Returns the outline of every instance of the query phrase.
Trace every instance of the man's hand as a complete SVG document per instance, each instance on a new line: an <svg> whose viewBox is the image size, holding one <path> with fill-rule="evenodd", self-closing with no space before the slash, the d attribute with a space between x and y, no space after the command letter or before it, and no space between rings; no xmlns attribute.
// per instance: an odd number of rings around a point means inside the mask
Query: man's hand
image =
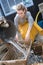
<svg viewBox="0 0 43 65"><path fill-rule="evenodd" d="M27 42L29 44L31 41L31 39L28 39L28 38L24 40L26 44Z"/></svg>

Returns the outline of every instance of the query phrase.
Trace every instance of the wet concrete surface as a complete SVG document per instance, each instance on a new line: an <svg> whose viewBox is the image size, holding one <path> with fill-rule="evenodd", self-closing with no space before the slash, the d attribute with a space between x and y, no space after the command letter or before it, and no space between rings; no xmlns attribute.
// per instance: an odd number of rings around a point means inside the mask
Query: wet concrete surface
<svg viewBox="0 0 43 65"><path fill-rule="evenodd" d="M35 55L33 51L31 51L30 55L27 61L27 65L30 65L36 63L43 63L43 58L40 54L40 57L39 55Z"/></svg>

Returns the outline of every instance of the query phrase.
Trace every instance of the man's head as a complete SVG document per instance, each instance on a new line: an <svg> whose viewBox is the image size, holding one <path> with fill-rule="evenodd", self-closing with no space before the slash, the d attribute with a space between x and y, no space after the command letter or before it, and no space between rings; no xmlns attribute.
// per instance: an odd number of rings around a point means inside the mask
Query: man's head
<svg viewBox="0 0 43 65"><path fill-rule="evenodd" d="M23 4L19 4L18 6L17 4L17 12L21 18L25 18L24 17L26 13L27 9Z"/></svg>

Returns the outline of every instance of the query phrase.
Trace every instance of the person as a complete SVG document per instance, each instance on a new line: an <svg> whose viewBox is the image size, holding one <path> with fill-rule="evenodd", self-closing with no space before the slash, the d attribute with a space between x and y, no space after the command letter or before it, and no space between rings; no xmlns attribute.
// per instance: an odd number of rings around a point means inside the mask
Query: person
<svg viewBox="0 0 43 65"><path fill-rule="evenodd" d="M26 10L28 9L22 4L18 4L16 9L17 13L15 17L14 18L14 23L17 29L18 29L19 22L20 23L22 24L26 22L24 21L27 20L29 25L26 33L24 41L26 42L24 43L28 43L30 35L31 27L32 29L33 23L34 21L32 16L30 12ZM18 32L15 37L15 38L18 42Z"/></svg>

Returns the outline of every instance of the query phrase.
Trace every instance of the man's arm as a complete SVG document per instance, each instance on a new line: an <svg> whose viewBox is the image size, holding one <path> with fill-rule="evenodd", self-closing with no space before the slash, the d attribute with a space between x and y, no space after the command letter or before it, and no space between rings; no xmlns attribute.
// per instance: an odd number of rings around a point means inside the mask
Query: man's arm
<svg viewBox="0 0 43 65"><path fill-rule="evenodd" d="M32 17L30 12L29 11L28 19L29 25L25 38L26 44L30 39L30 32L33 25L34 19L33 21L33 17Z"/></svg>
<svg viewBox="0 0 43 65"><path fill-rule="evenodd" d="M14 25L15 25L17 29L15 37L15 41L18 41L18 16L17 13L14 19Z"/></svg>

